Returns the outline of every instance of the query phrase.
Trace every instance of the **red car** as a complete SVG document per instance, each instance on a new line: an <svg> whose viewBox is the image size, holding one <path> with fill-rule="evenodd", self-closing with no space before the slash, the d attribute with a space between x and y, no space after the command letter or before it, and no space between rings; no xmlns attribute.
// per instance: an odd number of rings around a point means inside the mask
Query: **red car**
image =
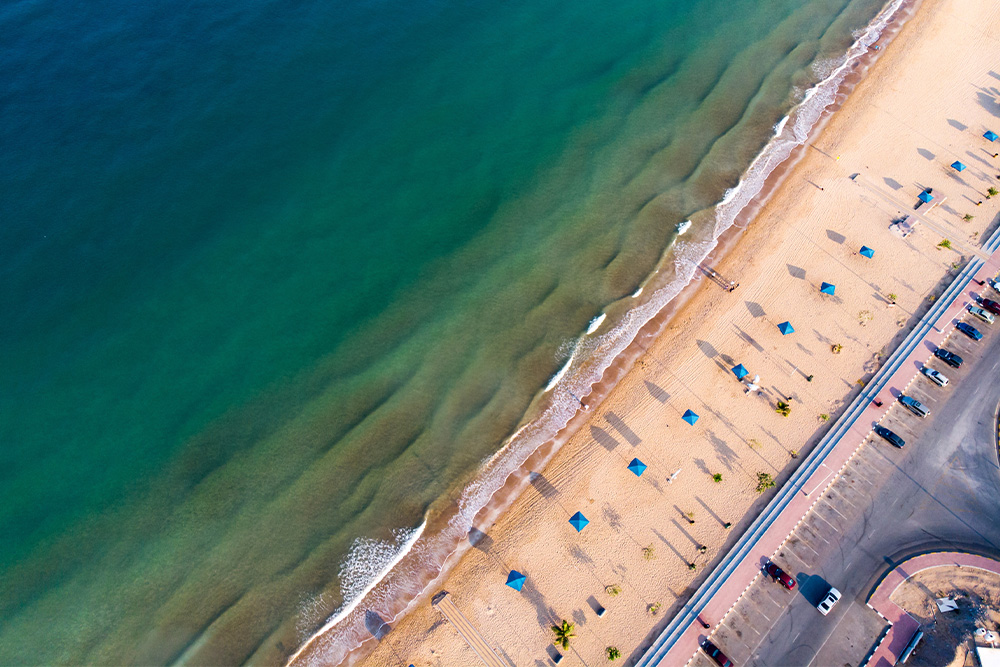
<svg viewBox="0 0 1000 667"><path fill-rule="evenodd" d="M717 647L710 641L706 639L702 642L701 647L714 662L721 667L733 667L732 661Z"/></svg>
<svg viewBox="0 0 1000 667"><path fill-rule="evenodd" d="M983 308L994 314L1000 315L1000 304L996 301L988 299L981 299L980 303Z"/></svg>
<svg viewBox="0 0 1000 667"><path fill-rule="evenodd" d="M793 590L796 584L795 580L774 563L769 562L765 568L766 574L780 583L789 590Z"/></svg>

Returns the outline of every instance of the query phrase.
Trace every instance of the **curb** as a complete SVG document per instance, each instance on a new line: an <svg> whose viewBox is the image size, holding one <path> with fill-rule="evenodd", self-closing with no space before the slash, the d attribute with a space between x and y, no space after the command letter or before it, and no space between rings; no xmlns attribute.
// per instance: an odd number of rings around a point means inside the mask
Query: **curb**
<svg viewBox="0 0 1000 667"><path fill-rule="evenodd" d="M780 489L693 595L644 652L635 667L654 667L660 664L741 564L800 491L811 496L818 488L805 493L804 486L834 452L841 439L850 431L872 401L888 382L961 294L986 262L978 257L973 257L914 327L876 373L870 382L848 406L837 421ZM833 483L863 443L863 439L843 464L826 478L830 481L823 486L823 493ZM1000 228L982 246L984 252L992 255L1000 246ZM796 527L803 521L822 494L821 491L796 523ZM730 612L752 583L753 578L729 607ZM785 544L794 527L779 544ZM1000 422L998 422L998 438L1000 438Z"/></svg>

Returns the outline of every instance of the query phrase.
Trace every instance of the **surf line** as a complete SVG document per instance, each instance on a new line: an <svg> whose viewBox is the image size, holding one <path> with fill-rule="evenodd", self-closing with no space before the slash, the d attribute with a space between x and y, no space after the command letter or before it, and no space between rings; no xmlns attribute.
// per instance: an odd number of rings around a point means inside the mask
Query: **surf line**
<svg viewBox="0 0 1000 667"><path fill-rule="evenodd" d="M407 539L397 553L380 571L363 590L314 633L299 647L285 663L286 667L294 663L307 648L319 637L328 631L345 618L357 608L365 598L410 551L423 532L426 526L426 518L412 533Z"/></svg>

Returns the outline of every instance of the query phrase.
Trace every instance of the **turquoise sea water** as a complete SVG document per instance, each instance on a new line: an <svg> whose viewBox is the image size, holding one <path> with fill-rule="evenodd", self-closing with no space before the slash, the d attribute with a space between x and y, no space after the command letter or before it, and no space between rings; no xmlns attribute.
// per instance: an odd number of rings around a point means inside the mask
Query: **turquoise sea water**
<svg viewBox="0 0 1000 667"><path fill-rule="evenodd" d="M628 317L631 296L660 267L660 286L672 278L669 249L677 223L692 217L691 243L711 241L714 208L773 135L773 127L842 55L883 4L875 0L688 0L451 2L152 2L19 0L0 6L0 146L0 462L0 663L278 663L358 589L393 542L469 480L525 418L535 396L568 360L575 340L601 312L610 313L599 333Z"/></svg>

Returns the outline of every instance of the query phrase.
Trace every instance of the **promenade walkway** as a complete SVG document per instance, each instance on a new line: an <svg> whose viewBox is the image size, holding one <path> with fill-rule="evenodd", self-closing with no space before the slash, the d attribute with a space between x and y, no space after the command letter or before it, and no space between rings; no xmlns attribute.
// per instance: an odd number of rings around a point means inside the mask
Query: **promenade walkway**
<svg viewBox="0 0 1000 667"><path fill-rule="evenodd" d="M782 487L740 539L660 634L638 662L637 667L686 665L698 649L701 640L712 634L701 625L701 618L718 625L760 573L760 557L776 553L847 464L891 406L894 391L903 392L916 376L917 370L953 332L965 309L984 288L975 283L995 276L1000 269L1000 229L982 247L987 259L975 256L942 294L870 382ZM882 406L876 406L872 401L881 398Z"/></svg>
<svg viewBox="0 0 1000 667"><path fill-rule="evenodd" d="M903 609L890 600L894 591L909 578L921 571L937 567L953 566L977 568L1000 574L1000 562L978 555L955 552L935 552L914 557L899 564L886 575L869 597L867 604L891 624L889 631L870 658L861 666L870 665L877 667L891 667L895 665L910 641L919 628L919 623Z"/></svg>

